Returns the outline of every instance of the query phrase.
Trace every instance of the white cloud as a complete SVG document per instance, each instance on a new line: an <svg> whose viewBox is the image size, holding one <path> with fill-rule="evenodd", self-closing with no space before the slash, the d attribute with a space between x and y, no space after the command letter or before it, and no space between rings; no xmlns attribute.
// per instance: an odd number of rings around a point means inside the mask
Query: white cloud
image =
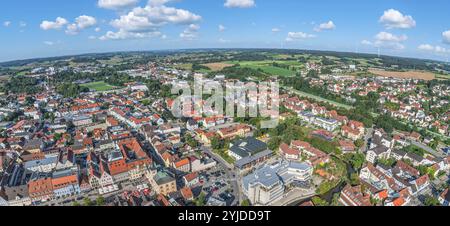
<svg viewBox="0 0 450 226"><path fill-rule="evenodd" d="M450 30L446 31L442 33L443 39L444 42L448 44L450 44Z"/></svg>
<svg viewBox="0 0 450 226"><path fill-rule="evenodd" d="M377 41L388 42L401 42L406 40L409 38L405 35L403 35L397 36L393 34L386 32L379 32L375 37L375 38Z"/></svg>
<svg viewBox="0 0 450 226"><path fill-rule="evenodd" d="M280 32L282 30L278 28L272 28L272 30L270 30L274 33Z"/></svg>
<svg viewBox="0 0 450 226"><path fill-rule="evenodd" d="M131 7L135 5L140 1L138 0L99 0L98 2L98 6L101 8L116 10Z"/></svg>
<svg viewBox="0 0 450 226"><path fill-rule="evenodd" d="M60 29L67 24L68 24L68 22L65 18L59 17L57 17L55 21L44 21L40 24L40 28L44 30L49 30L53 29L57 30Z"/></svg>
<svg viewBox="0 0 450 226"><path fill-rule="evenodd" d="M256 6L256 5L254 0L226 0L224 6L228 8L250 8Z"/></svg>
<svg viewBox="0 0 450 226"><path fill-rule="evenodd" d="M51 41L44 41L44 44L49 46L53 46L55 43Z"/></svg>
<svg viewBox="0 0 450 226"><path fill-rule="evenodd" d="M363 40L362 42L361 40L361 44L366 45L373 45L373 43L372 42L367 40Z"/></svg>
<svg viewBox="0 0 450 226"><path fill-rule="evenodd" d="M375 47L396 50L401 50L405 48L404 44L402 43L408 39L409 38L405 35L395 35L391 33L385 32L384 31L379 33L374 37L374 41L365 40L361 41L361 44Z"/></svg>
<svg viewBox="0 0 450 226"><path fill-rule="evenodd" d="M226 29L226 27L222 25L219 25L219 30L220 32L224 32Z"/></svg>
<svg viewBox="0 0 450 226"><path fill-rule="evenodd" d="M450 51L444 48L439 46L435 46L435 52L438 53L449 53Z"/></svg>
<svg viewBox="0 0 450 226"><path fill-rule="evenodd" d="M5 21L3 24L3 26L8 27L11 25L11 21Z"/></svg>
<svg viewBox="0 0 450 226"><path fill-rule="evenodd" d="M287 36L286 41L290 42L292 41L308 39L316 37L316 36L312 34L308 34L303 32L289 32L288 34L288 38Z"/></svg>
<svg viewBox="0 0 450 226"><path fill-rule="evenodd" d="M435 46L428 44L421 44L423 45L419 45L418 48L419 50L424 51L431 52L439 55L447 53L450 53L450 50L447 49L440 46Z"/></svg>
<svg viewBox="0 0 450 226"><path fill-rule="evenodd" d="M421 44L423 45L419 45L418 48L420 50L428 51L432 51L434 50L434 46L427 44Z"/></svg>
<svg viewBox="0 0 450 226"><path fill-rule="evenodd" d="M110 39L123 39L127 37L134 38L142 38L153 37L157 34L161 34L159 31L161 27L170 24L185 25L192 24L201 20L202 17L189 11L172 7L168 7L162 4L169 2L168 0L153 0L148 2L147 6L143 7L137 7L130 11L128 14L120 16L120 18L111 21L110 24L118 30L116 32L110 31L103 36L103 40Z"/></svg>
<svg viewBox="0 0 450 226"><path fill-rule="evenodd" d="M84 15L80 16L75 19L75 23L70 24L67 26L66 33L71 35L75 35L79 33L81 31L87 28L89 28L94 26L97 24L97 20L94 17L90 16L89 16Z"/></svg>
<svg viewBox="0 0 450 226"><path fill-rule="evenodd" d="M22 28L27 26L27 23L23 21L20 21L19 24L20 28L21 26Z"/></svg>
<svg viewBox="0 0 450 226"><path fill-rule="evenodd" d="M185 40L193 40L197 38L198 36L198 31L200 28L200 26L196 24L190 24L180 35L180 37Z"/></svg>
<svg viewBox="0 0 450 226"><path fill-rule="evenodd" d="M201 20L201 16L192 13L186 10L163 6L147 6L144 8L138 7L126 15L121 16L120 18L112 21L111 25L119 29L123 29L129 31L140 31L151 30L158 27L165 25L169 23L178 24L189 24Z"/></svg>
<svg viewBox="0 0 450 226"><path fill-rule="evenodd" d="M318 32L325 30L334 30L336 27L333 21L328 21L328 22L320 24L319 26L314 28L315 31Z"/></svg>
<svg viewBox="0 0 450 226"><path fill-rule="evenodd" d="M134 39L139 39L146 38L161 37L162 35L162 33L158 31L148 32L137 33L129 32L122 30L121 30L117 32L108 31L105 35L100 37L99 39L102 40L115 40Z"/></svg>
<svg viewBox="0 0 450 226"><path fill-rule="evenodd" d="M400 12L394 9L390 9L385 11L383 15L381 16L379 21L384 24L385 27L389 29L396 28L400 28L405 29L412 28L416 26L416 21L409 15L404 15Z"/></svg>
<svg viewBox="0 0 450 226"><path fill-rule="evenodd" d="M401 35L399 36L386 32L379 32L375 37L375 39L374 46L380 48L392 49L397 50L401 50L405 48L405 46L401 43L407 40L409 38L405 35Z"/></svg>
<svg viewBox="0 0 450 226"><path fill-rule="evenodd" d="M100 32L101 30L100 26L99 28L98 26L96 29L95 27L95 32Z"/></svg>

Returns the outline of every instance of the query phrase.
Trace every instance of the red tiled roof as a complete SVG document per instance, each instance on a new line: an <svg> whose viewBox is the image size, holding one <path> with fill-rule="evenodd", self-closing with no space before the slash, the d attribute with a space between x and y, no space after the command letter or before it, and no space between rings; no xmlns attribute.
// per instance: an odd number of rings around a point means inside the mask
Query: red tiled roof
<svg viewBox="0 0 450 226"><path fill-rule="evenodd" d="M189 200L193 198L193 194L191 189L189 187L185 187L180 190L180 191L184 199Z"/></svg>
<svg viewBox="0 0 450 226"><path fill-rule="evenodd" d="M284 154L291 155L299 155L299 151L295 149L291 148L286 144L284 143L280 145L280 152L281 150Z"/></svg>
<svg viewBox="0 0 450 226"><path fill-rule="evenodd" d="M189 165L190 163L188 158L185 158L180 160L176 162L175 163L175 168L179 168L186 165Z"/></svg>
<svg viewBox="0 0 450 226"><path fill-rule="evenodd" d="M189 182L197 178L198 177L198 173L194 172L195 173L191 173L184 176L184 178L187 179L185 180Z"/></svg>

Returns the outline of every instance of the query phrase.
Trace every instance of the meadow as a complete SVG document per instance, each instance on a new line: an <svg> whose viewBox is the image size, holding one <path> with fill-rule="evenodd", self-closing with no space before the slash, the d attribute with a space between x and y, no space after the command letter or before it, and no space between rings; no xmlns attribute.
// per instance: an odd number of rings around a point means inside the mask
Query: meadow
<svg viewBox="0 0 450 226"><path fill-rule="evenodd" d="M294 61L231 61L225 63L235 65L239 63L240 67L244 67L263 71L263 72L271 75L286 76L295 76L297 70L298 70L304 67L300 62ZM288 69L283 67L278 67L273 65L274 63L285 66L291 68L291 70Z"/></svg>

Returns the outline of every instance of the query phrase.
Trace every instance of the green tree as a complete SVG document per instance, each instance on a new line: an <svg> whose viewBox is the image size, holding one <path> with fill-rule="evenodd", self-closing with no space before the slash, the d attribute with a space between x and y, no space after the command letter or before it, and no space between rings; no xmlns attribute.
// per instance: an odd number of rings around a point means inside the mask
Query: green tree
<svg viewBox="0 0 450 226"><path fill-rule="evenodd" d="M352 154L349 160L353 168L357 170L361 169L365 161L365 155L361 153L354 153L356 154Z"/></svg>
<svg viewBox="0 0 450 226"><path fill-rule="evenodd" d="M426 206L439 206L441 205L439 201L436 197L429 195L425 195L423 204Z"/></svg>
<svg viewBox="0 0 450 226"><path fill-rule="evenodd" d="M356 147L361 148L364 144L364 140L363 139L359 139L355 141L355 145Z"/></svg>
<svg viewBox="0 0 450 226"><path fill-rule="evenodd" d="M211 138L211 146L214 150L218 150L223 148L223 143L221 139L216 136L215 136Z"/></svg>
<svg viewBox="0 0 450 226"><path fill-rule="evenodd" d="M250 206L251 205L249 200L247 199L246 199L241 202L241 206Z"/></svg>
<svg viewBox="0 0 450 226"><path fill-rule="evenodd" d="M83 199L83 205L86 206L93 206L94 205L94 201L93 203L92 200L87 197Z"/></svg>
<svg viewBox="0 0 450 226"><path fill-rule="evenodd" d="M191 135L187 134L185 136L185 142L190 146L194 148L198 147L199 145L198 141L194 139Z"/></svg>
<svg viewBox="0 0 450 226"><path fill-rule="evenodd" d="M329 206L329 203L326 201L317 196L313 197L311 200L314 204L316 206Z"/></svg>
<svg viewBox="0 0 450 226"><path fill-rule="evenodd" d="M356 173L352 173L350 176L350 184L353 186L359 185L360 183L359 175Z"/></svg>
<svg viewBox="0 0 450 226"><path fill-rule="evenodd" d="M96 200L96 205L99 206L104 206L106 203L106 201L104 197L103 196L99 196Z"/></svg>
<svg viewBox="0 0 450 226"><path fill-rule="evenodd" d="M204 206L206 203L206 197L205 193L202 192L195 200L194 202L196 206Z"/></svg>

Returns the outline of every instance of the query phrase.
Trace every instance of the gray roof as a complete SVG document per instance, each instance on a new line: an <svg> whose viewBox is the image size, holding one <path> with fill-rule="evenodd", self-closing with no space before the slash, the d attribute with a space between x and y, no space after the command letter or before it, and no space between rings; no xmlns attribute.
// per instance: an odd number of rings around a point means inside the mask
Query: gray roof
<svg viewBox="0 0 450 226"><path fill-rule="evenodd" d="M248 157L243 158L235 162L235 166L239 168L241 168L246 165L250 163L266 156L270 156L274 154L273 153L271 150L266 150L261 152L260 152Z"/></svg>
<svg viewBox="0 0 450 226"><path fill-rule="evenodd" d="M406 154L406 152L398 149L396 149L392 151L394 153L400 156L405 156Z"/></svg>
<svg viewBox="0 0 450 226"><path fill-rule="evenodd" d="M230 149L230 150L243 158L246 157L251 156L257 153L267 150L267 144L255 138L251 137L248 137L244 139L241 139L235 142Z"/></svg>
<svg viewBox="0 0 450 226"><path fill-rule="evenodd" d="M66 169L64 170L54 171L52 175L53 178L58 178L74 175L74 171L71 169Z"/></svg>
<svg viewBox="0 0 450 226"><path fill-rule="evenodd" d="M418 162L420 162L424 159L423 157L413 153L407 153L407 157L408 157Z"/></svg>
<svg viewBox="0 0 450 226"><path fill-rule="evenodd" d="M58 157L56 156L51 156L53 157L48 157L44 159L40 160L36 160L25 162L24 165L25 168L28 169L39 166L44 165L56 164L58 161Z"/></svg>
<svg viewBox="0 0 450 226"><path fill-rule="evenodd" d="M376 147L370 150L374 152L378 155L379 155L388 151L388 148L382 145L380 145Z"/></svg>
<svg viewBox="0 0 450 226"><path fill-rule="evenodd" d="M43 141L40 139L33 139L31 140L27 140L27 141L24 146L23 149L28 150L32 149L36 149L41 148L42 145L43 147Z"/></svg>
<svg viewBox="0 0 450 226"><path fill-rule="evenodd" d="M269 165L265 165L265 166L259 169L243 178L243 181L244 187L248 188L249 185L258 183L264 186L265 187L270 187L274 186L278 184L282 184L282 182L280 178L277 174L277 172L278 168L273 167Z"/></svg>
<svg viewBox="0 0 450 226"><path fill-rule="evenodd" d="M272 187L276 185L283 185L292 181L295 176L287 171L290 169L294 169L303 171L307 171L312 168L309 164L296 162L289 162L285 161L269 165L267 164L248 175L243 178L243 184L245 188L248 188L250 184L259 184L263 186L268 188Z"/></svg>
<svg viewBox="0 0 450 226"><path fill-rule="evenodd" d="M175 179L171 177L168 173L164 172L158 172L154 177L155 182L159 185L168 183L174 181Z"/></svg>
<svg viewBox="0 0 450 226"><path fill-rule="evenodd" d="M111 162L123 159L124 156L123 155L121 151L119 150L113 150L115 151L111 151L108 156L108 162Z"/></svg>

